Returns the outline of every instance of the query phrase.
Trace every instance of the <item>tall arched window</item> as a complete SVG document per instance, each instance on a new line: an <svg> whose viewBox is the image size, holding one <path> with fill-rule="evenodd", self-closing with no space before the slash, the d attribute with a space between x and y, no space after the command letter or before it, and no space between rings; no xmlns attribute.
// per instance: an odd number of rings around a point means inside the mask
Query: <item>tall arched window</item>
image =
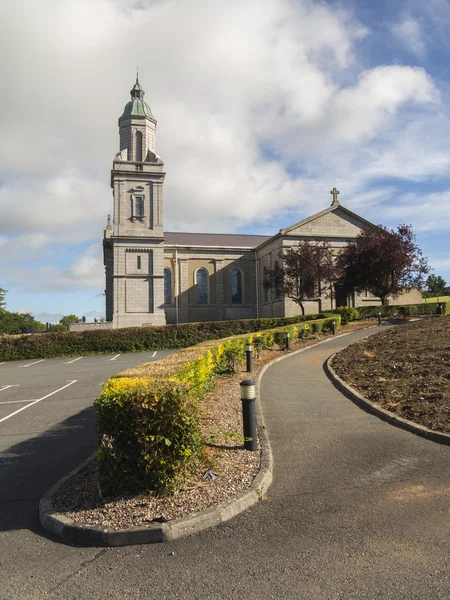
<svg viewBox="0 0 450 600"><path fill-rule="evenodd" d="M262 292L263 298L263 302L267 302L268 300L268 288L264 285L267 280L267 269L265 266L263 269L263 287Z"/></svg>
<svg viewBox="0 0 450 600"><path fill-rule="evenodd" d="M142 132L138 131L136 133L136 161L141 162L143 159L143 143Z"/></svg>
<svg viewBox="0 0 450 600"><path fill-rule="evenodd" d="M206 268L201 268L196 271L195 278L195 288L196 304L208 304L208 280L209 274Z"/></svg>
<svg viewBox="0 0 450 600"><path fill-rule="evenodd" d="M281 297L281 289L280 284L281 286L280 275L280 269L278 261L275 261L274 266L274 275L275 285L274 290L275 296L275 300L279 300Z"/></svg>
<svg viewBox="0 0 450 600"><path fill-rule="evenodd" d="M243 304L243 288L242 273L240 269L234 268L231 272L231 304Z"/></svg>
<svg viewBox="0 0 450 600"><path fill-rule="evenodd" d="M164 303L167 304L171 304L172 302L172 273L170 269L166 268L164 270Z"/></svg>

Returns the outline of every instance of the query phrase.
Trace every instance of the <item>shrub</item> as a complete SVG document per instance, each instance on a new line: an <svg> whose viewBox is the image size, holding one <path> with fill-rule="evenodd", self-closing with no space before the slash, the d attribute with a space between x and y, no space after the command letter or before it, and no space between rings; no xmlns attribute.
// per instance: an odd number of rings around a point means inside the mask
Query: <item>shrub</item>
<svg viewBox="0 0 450 600"><path fill-rule="evenodd" d="M189 393L189 386L179 381L168 380L154 381L127 378L110 379L99 399L95 400L98 453L101 489L106 494L138 491L143 490L159 493L173 492L186 475L193 471L200 455L201 439L198 405Z"/></svg>
<svg viewBox="0 0 450 600"><path fill-rule="evenodd" d="M450 314L450 302L443 302L439 303L428 303L404 305L376 306L359 307L358 310L361 318L376 318L381 311L383 317L387 317L400 315L405 317L408 316L423 315L440 314L440 306L443 305L445 309L445 314Z"/></svg>
<svg viewBox="0 0 450 600"><path fill-rule="evenodd" d="M192 346L206 340L212 340L261 331L282 326L314 320L325 315L308 315L292 317L253 319L160 326L97 330L49 333L41 336L33 336L3 339L0 343L0 361L64 356L97 354L181 348Z"/></svg>
<svg viewBox="0 0 450 600"><path fill-rule="evenodd" d="M341 323L344 325L358 318L359 314L358 309L348 306L344 306L336 309L332 312L341 316Z"/></svg>
<svg viewBox="0 0 450 600"><path fill-rule="evenodd" d="M281 348L285 348L286 346L286 337L287 331L283 330L284 331L278 331L274 333L274 342L277 346Z"/></svg>
<svg viewBox="0 0 450 600"><path fill-rule="evenodd" d="M201 454L202 442L199 423L199 402L217 375L236 372L244 361L246 343L250 341L259 349L272 347L276 338L285 342L287 331L292 335L296 329L308 332L312 330L310 324L303 322L297 325L289 325L251 335L244 335L215 342L204 342L196 347L183 350L160 361L128 370L110 379L99 398L95 401L97 438L101 485L105 494L145 490L158 494L174 491L194 468ZM340 320L337 315L334 320Z"/></svg>
<svg viewBox="0 0 450 600"><path fill-rule="evenodd" d="M322 327L322 323L318 322L315 322L311 323L311 333L316 336L321 333Z"/></svg>

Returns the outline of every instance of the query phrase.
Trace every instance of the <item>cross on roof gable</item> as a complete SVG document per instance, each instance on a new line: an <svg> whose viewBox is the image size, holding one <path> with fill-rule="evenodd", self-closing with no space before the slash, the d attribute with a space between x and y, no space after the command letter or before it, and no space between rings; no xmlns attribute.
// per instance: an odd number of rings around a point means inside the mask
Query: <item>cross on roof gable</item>
<svg viewBox="0 0 450 600"><path fill-rule="evenodd" d="M354 220L356 220L360 222L362 226L370 227L374 227L375 225L353 212L346 208L342 205L337 202L335 204L333 201L333 204L327 208L304 219L284 229L280 229L279 233L282 235L288 234L294 230L300 228L305 225L310 223L329 213L337 211L342 212L346 214Z"/></svg>

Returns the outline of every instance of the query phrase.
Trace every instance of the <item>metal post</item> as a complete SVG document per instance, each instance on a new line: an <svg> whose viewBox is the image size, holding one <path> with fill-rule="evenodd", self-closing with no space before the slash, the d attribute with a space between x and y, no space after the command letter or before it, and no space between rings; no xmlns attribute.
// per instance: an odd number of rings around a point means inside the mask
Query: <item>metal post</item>
<svg viewBox="0 0 450 600"><path fill-rule="evenodd" d="M245 346L246 356L246 371L250 373L252 372L252 344L248 342Z"/></svg>
<svg viewBox="0 0 450 600"><path fill-rule="evenodd" d="M382 324L381 320L382 314L380 311L378 314L378 325L381 325Z"/></svg>
<svg viewBox="0 0 450 600"><path fill-rule="evenodd" d="M336 322L334 319L332 322L332 331L333 335L336 335Z"/></svg>
<svg viewBox="0 0 450 600"><path fill-rule="evenodd" d="M290 336L289 332L286 332L286 350L289 350L290 348Z"/></svg>
<svg viewBox="0 0 450 600"><path fill-rule="evenodd" d="M240 383L241 398L242 404L243 423L244 449L252 451L257 451L257 437L256 414L256 389L255 380L247 379Z"/></svg>

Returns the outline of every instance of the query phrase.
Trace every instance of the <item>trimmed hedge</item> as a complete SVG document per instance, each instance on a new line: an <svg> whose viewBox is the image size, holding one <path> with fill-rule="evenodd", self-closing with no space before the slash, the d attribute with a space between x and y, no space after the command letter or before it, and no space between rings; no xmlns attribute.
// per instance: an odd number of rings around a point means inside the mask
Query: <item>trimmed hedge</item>
<svg viewBox="0 0 450 600"><path fill-rule="evenodd" d="M238 371L245 360L245 343L252 342L257 355L262 349L271 348L277 343L283 348L287 331L292 338L315 337L321 330L332 330L332 320L339 326L340 318L336 316L309 322L305 321L269 330L213 342L206 342L156 362L128 370L111 378L106 385L102 394L95 401L97 441L100 470L100 483L103 493L110 494L145 491L157 494L174 492L195 468L202 453L203 443L200 432L199 415L199 403L217 376Z"/></svg>
<svg viewBox="0 0 450 600"><path fill-rule="evenodd" d="M270 329L275 327L317 319L324 315L309 315L305 316L222 321L201 323L116 329L103 329L79 332L51 333L19 337L3 337L0 341L0 360L5 361L38 358L48 358L79 355L136 352L151 350L172 349L189 347L204 341Z"/></svg>
<svg viewBox="0 0 450 600"><path fill-rule="evenodd" d="M366 306L354 308L350 307L342 307L328 311L324 314L340 314L342 319L342 324L346 324L347 322L359 319L377 318L380 311L383 317L405 317L418 315L441 314L440 307L444 306L444 314L450 314L450 302L440 302L438 303L414 304L407 305L371 306Z"/></svg>
<svg viewBox="0 0 450 600"><path fill-rule="evenodd" d="M445 314L450 314L450 302L442 302L438 303L427 303L404 305L376 306L358 307L358 311L361 319L375 317L377 317L380 311L383 317L396 316L404 317L419 315L440 314L440 306L443 305L445 310Z"/></svg>

